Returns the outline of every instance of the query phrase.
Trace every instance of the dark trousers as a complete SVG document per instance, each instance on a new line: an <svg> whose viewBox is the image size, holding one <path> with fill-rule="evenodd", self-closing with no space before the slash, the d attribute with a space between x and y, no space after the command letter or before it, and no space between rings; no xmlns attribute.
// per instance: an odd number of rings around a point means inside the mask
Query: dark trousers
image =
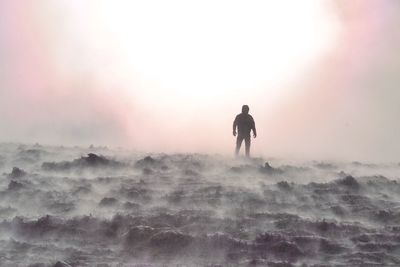
<svg viewBox="0 0 400 267"><path fill-rule="evenodd" d="M243 140L245 141L245 146L246 156L249 157L250 155L250 151L251 139L250 135L238 135L237 138L236 143L236 147L235 154L238 155L242 144Z"/></svg>

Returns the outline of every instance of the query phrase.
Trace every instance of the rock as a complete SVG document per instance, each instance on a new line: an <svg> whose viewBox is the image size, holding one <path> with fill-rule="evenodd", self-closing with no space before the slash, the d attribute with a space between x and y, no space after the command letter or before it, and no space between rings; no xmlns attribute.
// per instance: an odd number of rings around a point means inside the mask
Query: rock
<svg viewBox="0 0 400 267"><path fill-rule="evenodd" d="M358 182L353 176L349 175L345 177L345 178L337 180L336 181L337 184L348 187L354 189L358 189L360 188L360 184Z"/></svg>
<svg viewBox="0 0 400 267"><path fill-rule="evenodd" d="M36 263L28 265L28 267L46 267L46 264L44 263Z"/></svg>
<svg viewBox="0 0 400 267"><path fill-rule="evenodd" d="M112 197L106 197L102 199L99 204L101 206L113 206L117 204L118 202L118 200Z"/></svg>
<svg viewBox="0 0 400 267"><path fill-rule="evenodd" d="M85 169L106 168L121 167L126 166L122 163L114 160L108 159L106 157L92 153L89 153L86 157L84 156L78 159L72 161L54 162L46 162L42 164L42 169L49 171L64 171L80 169Z"/></svg>
<svg viewBox="0 0 400 267"><path fill-rule="evenodd" d="M282 241L271 246L271 251L278 256L282 256L285 258L297 258L303 255L303 253L298 246L294 243L286 241Z"/></svg>
<svg viewBox="0 0 400 267"><path fill-rule="evenodd" d="M277 183L278 188L285 191L289 191L291 188L291 187L287 181L281 181Z"/></svg>
<svg viewBox="0 0 400 267"><path fill-rule="evenodd" d="M260 167L259 170L261 173L270 174L279 174L283 173L283 170L278 168L274 168L267 162L265 162L264 166Z"/></svg>
<svg viewBox="0 0 400 267"><path fill-rule="evenodd" d="M146 169L159 168L161 167L161 163L160 160L157 160L153 158L150 156L146 156L146 157L137 161L136 160L135 167L138 168L142 168Z"/></svg>
<svg viewBox="0 0 400 267"><path fill-rule="evenodd" d="M13 167L12 172L7 176L10 178L15 179L20 178L26 176L27 173L23 170L17 167Z"/></svg>
<svg viewBox="0 0 400 267"><path fill-rule="evenodd" d="M125 245L129 247L130 246L149 240L151 236L155 234L156 232L157 231L153 228L148 226L144 226L140 225L141 226L136 226L130 229L125 236Z"/></svg>
<svg viewBox="0 0 400 267"><path fill-rule="evenodd" d="M272 170L273 169L268 162L265 162L264 167L265 170Z"/></svg>
<svg viewBox="0 0 400 267"><path fill-rule="evenodd" d="M150 244L154 247L168 250L177 251L185 247L191 243L193 239L191 236L182 233L178 231L168 230L166 231L160 232L154 235L150 238Z"/></svg>
<svg viewBox="0 0 400 267"><path fill-rule="evenodd" d="M52 266L55 267L73 267L67 263L63 261L58 261Z"/></svg>
<svg viewBox="0 0 400 267"><path fill-rule="evenodd" d="M14 191L22 189L24 186L23 184L13 180L8 184L8 190Z"/></svg>
<svg viewBox="0 0 400 267"><path fill-rule="evenodd" d="M87 163L87 165L92 166L107 165L111 162L109 160L102 156L99 156L93 153L90 153L86 156L88 157L82 157L81 159L82 161Z"/></svg>

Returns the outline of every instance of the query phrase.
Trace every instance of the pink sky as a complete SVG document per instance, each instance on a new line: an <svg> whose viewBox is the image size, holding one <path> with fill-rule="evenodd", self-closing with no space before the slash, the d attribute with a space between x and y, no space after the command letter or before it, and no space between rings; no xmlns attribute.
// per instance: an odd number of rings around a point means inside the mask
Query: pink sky
<svg viewBox="0 0 400 267"><path fill-rule="evenodd" d="M0 0L0 113L0 142L38 142L46 144L83 145L91 144L124 146L145 151L182 152L201 152L229 154L233 153L234 139L231 135L232 120L243 104L248 104L257 124L259 136L253 143L253 155L270 156L364 160L397 160L400 148L397 138L400 133L399 122L400 78L397 73L400 68L400 33L397 28L400 23L400 6L397 1L386 0L346 1L316 1L322 6L314 10L312 0L303 9L298 6L295 13L290 7L295 1L270 6L265 10L255 4L251 6L239 1L231 5L224 1L193 6L177 2L171 7L164 3L159 9L123 1L95 1L14 1ZM262 18L266 11L269 16L284 17L276 25ZM321 22L320 28L313 28L316 21L307 21L308 12ZM142 14L139 21L130 17L135 15Z"/></svg>

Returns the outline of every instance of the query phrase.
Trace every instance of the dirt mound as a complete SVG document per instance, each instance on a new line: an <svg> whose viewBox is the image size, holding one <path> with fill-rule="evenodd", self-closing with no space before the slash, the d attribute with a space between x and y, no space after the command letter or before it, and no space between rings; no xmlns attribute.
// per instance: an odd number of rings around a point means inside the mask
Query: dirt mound
<svg viewBox="0 0 400 267"><path fill-rule="evenodd" d="M23 170L17 167L13 167L12 171L9 175L8 173L8 177L12 179L16 179L21 178L27 175L27 173Z"/></svg>
<svg viewBox="0 0 400 267"><path fill-rule="evenodd" d="M48 171L65 171L78 170L87 169L116 168L127 167L124 163L119 162L115 160L109 159L103 156L92 153L90 153L86 156L82 156L81 158L71 161L55 162L46 162L42 164L42 169Z"/></svg>

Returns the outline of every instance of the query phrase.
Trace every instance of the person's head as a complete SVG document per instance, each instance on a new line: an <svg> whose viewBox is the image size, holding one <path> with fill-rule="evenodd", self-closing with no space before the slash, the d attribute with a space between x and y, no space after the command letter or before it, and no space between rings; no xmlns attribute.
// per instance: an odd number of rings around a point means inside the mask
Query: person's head
<svg viewBox="0 0 400 267"><path fill-rule="evenodd" d="M242 108L242 113L247 114L249 113L249 106L247 105L243 105Z"/></svg>

